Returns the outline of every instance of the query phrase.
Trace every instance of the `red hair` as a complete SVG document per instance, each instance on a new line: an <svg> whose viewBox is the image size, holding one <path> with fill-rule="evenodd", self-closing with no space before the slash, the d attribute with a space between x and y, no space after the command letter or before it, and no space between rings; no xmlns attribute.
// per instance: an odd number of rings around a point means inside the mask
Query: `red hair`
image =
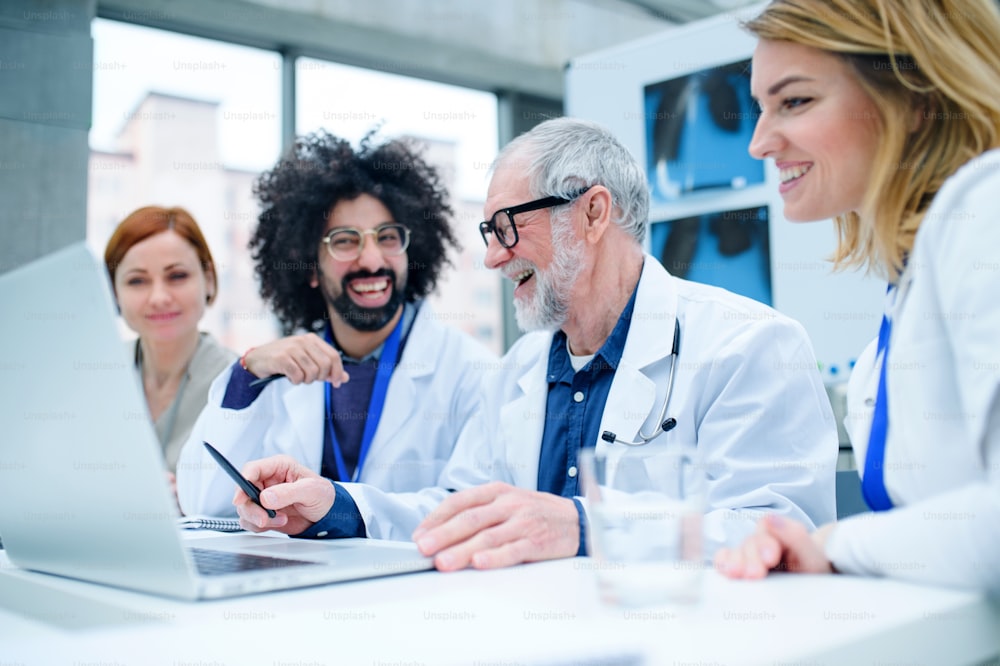
<svg viewBox="0 0 1000 666"><path fill-rule="evenodd" d="M127 252L135 245L154 235L171 230L186 240L193 247L212 286L209 302L213 301L218 290L218 280L213 259L207 243L196 221L187 211L179 207L166 208L155 206L148 206L136 210L127 216L117 227L107 244L104 255L104 260L110 279L114 285L116 271Z"/></svg>

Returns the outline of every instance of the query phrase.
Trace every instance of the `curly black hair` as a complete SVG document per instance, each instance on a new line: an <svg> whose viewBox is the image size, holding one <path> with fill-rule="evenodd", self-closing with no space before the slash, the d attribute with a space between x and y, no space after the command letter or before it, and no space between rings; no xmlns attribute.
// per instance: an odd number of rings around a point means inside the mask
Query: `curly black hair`
<svg viewBox="0 0 1000 666"><path fill-rule="evenodd" d="M272 306L286 335L298 329L318 331L328 319L326 304L320 290L309 287L316 270L327 214L337 202L368 194L383 202L398 223L405 224L411 231L408 259L408 277L404 295L406 301L414 301L431 293L444 266L451 263L447 256L448 247L460 247L451 226L453 212L438 171L424 160L415 141L397 138L378 144L374 141L377 128L366 133L356 152L347 141L322 130L299 138L272 170L263 173L253 187L262 209L249 248L254 259L262 298Z"/></svg>

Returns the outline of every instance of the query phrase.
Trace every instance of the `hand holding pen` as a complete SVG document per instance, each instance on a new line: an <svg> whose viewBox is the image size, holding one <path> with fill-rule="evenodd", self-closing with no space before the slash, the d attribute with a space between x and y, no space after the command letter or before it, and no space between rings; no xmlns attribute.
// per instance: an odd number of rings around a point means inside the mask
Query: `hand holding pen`
<svg viewBox="0 0 1000 666"><path fill-rule="evenodd" d="M272 519L276 517L276 512L272 509L264 507L260 499L260 489L252 482L242 475L236 467L216 449L207 442L203 441L203 445L209 453L226 473L237 485L239 489L237 496L241 494L265 511L268 517Z"/></svg>
<svg viewBox="0 0 1000 666"><path fill-rule="evenodd" d="M279 455L247 463L243 469L247 483L260 488L263 502L277 511L266 509L241 489L235 493L233 501L241 520L241 527L254 532L274 530L292 535L301 533L328 514L334 503L336 492L333 484L287 455Z"/></svg>
<svg viewBox="0 0 1000 666"><path fill-rule="evenodd" d="M252 385L256 385L283 376L294 384L328 381L336 388L349 380L349 376L344 369L339 351L313 332L286 337L248 350L240 360L242 367L259 378Z"/></svg>

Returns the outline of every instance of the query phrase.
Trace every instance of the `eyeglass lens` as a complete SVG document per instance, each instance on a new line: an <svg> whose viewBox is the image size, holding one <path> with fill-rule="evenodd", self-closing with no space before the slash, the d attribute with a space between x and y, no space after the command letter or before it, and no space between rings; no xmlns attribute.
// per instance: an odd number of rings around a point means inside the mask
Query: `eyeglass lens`
<svg viewBox="0 0 1000 666"><path fill-rule="evenodd" d="M499 211L492 217L492 227L493 231L501 245L508 248L514 240L515 236L513 229L513 222L509 214L505 211Z"/></svg>
<svg viewBox="0 0 1000 666"><path fill-rule="evenodd" d="M396 256L405 252L409 238L409 230L402 225L394 224L381 226L375 229L363 231L351 228L342 228L334 230L328 234L324 240L331 255L335 258L341 260L353 260L361 255L365 240L365 236L372 235L378 247L385 256Z"/></svg>

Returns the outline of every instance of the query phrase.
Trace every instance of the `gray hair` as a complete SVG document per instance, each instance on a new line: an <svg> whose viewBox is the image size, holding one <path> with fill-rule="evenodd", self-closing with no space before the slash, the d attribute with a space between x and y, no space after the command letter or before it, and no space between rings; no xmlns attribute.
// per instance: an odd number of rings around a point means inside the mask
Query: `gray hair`
<svg viewBox="0 0 1000 666"><path fill-rule="evenodd" d="M505 146L494 163L494 169L515 160L523 162L523 170L528 174L530 191L533 196L571 196L582 188L600 184L611 192L614 215L613 222L634 237L641 244L645 238L649 209L649 193L645 172L621 142L607 128L589 121L562 117L544 121Z"/></svg>

